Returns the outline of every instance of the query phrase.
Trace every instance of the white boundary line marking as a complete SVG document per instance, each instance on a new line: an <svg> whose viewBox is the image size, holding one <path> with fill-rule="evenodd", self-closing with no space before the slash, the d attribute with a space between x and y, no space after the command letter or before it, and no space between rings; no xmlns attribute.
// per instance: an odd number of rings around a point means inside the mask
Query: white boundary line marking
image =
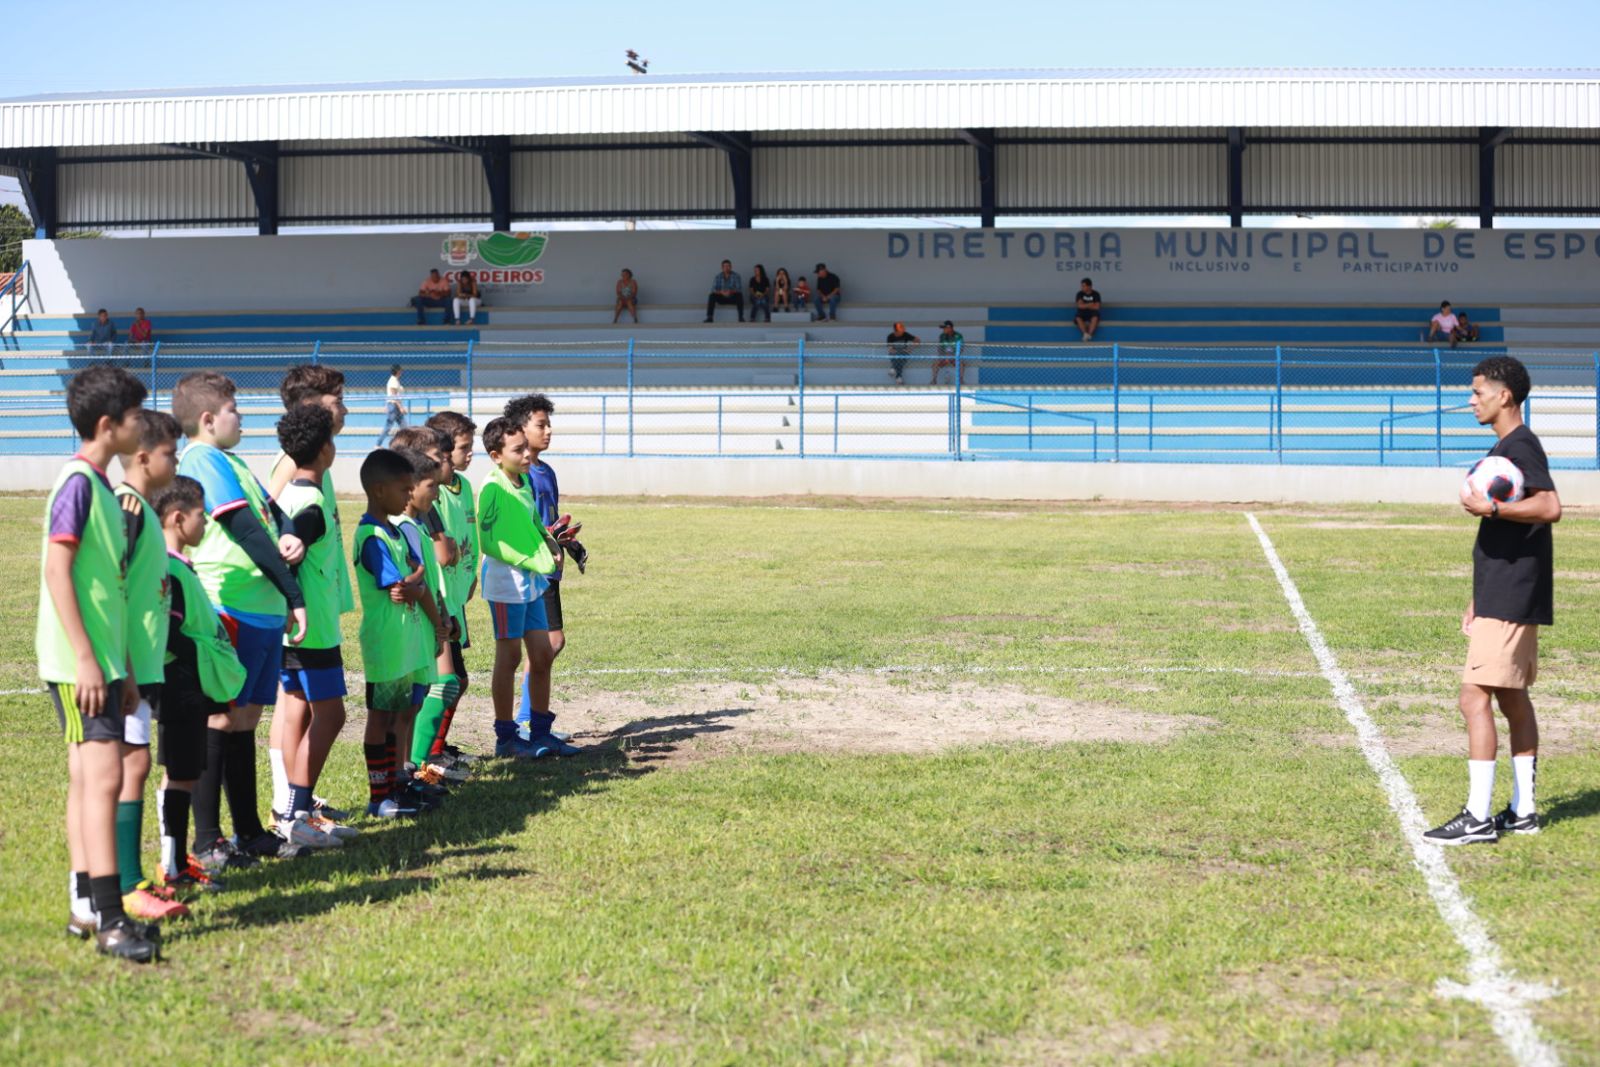
<svg viewBox="0 0 1600 1067"><path fill-rule="evenodd" d="M1412 854L1412 862L1423 876L1440 916L1469 957L1467 985L1441 977L1435 987L1440 996L1472 1000L1489 1011L1492 1027L1520 1067L1558 1067L1559 1055L1541 1034L1528 1007L1530 1003L1556 994L1553 989L1520 980L1503 966L1500 951L1483 920L1477 915L1439 847L1428 843L1421 836L1428 827L1416 795L1386 748L1382 736L1316 624L1268 536L1253 513L1244 515L1255 533L1301 631L1333 691L1336 702L1356 732L1364 757L1379 779Z"/></svg>

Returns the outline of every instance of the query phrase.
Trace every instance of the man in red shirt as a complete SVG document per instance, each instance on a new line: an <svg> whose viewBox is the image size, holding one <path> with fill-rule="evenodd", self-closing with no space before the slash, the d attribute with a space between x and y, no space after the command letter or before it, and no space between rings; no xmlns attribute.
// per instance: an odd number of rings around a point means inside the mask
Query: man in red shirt
<svg viewBox="0 0 1600 1067"><path fill-rule="evenodd" d="M454 320L451 309L450 284L437 269L433 269L419 287L418 295L412 298L410 302L417 312L417 325L426 325L424 309L431 307L443 309L445 313L443 319L444 325L454 325Z"/></svg>
<svg viewBox="0 0 1600 1067"><path fill-rule="evenodd" d="M135 317L129 328L129 339L132 344L142 346L150 344L153 338L153 329L144 309L141 307L136 309Z"/></svg>

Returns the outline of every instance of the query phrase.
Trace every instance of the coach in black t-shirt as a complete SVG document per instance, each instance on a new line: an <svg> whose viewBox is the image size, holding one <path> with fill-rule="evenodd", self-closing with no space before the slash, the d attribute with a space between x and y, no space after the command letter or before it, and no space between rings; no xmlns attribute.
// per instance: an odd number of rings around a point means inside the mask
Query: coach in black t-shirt
<svg viewBox="0 0 1600 1067"><path fill-rule="evenodd" d="M1474 368L1471 408L1480 425L1492 426L1499 439L1488 455L1508 458L1523 474L1524 498L1505 504L1476 493L1462 503L1480 522L1473 554L1473 597L1462 619L1462 631L1471 638L1459 698L1469 740L1469 799L1461 814L1424 835L1427 840L1448 845L1493 841L1503 834L1538 832L1534 793L1538 738L1537 722L1528 690L1536 678L1538 627L1553 624L1553 562L1552 527L1563 513L1542 444L1522 420L1522 406L1532 386L1524 364L1508 355L1485 359ZM1514 778L1511 805L1490 818L1497 743L1494 702L1508 721Z"/></svg>
<svg viewBox="0 0 1600 1067"><path fill-rule="evenodd" d="M1085 278L1080 281L1080 289L1075 296L1076 313L1074 320L1082 335L1081 341L1091 341L1099 325L1102 306L1101 295L1093 286L1092 279Z"/></svg>

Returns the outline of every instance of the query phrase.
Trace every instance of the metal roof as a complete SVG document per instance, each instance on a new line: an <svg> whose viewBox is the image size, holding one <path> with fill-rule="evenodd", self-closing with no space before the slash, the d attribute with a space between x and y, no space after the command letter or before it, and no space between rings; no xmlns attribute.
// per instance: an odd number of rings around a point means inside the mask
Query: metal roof
<svg viewBox="0 0 1600 1067"><path fill-rule="evenodd" d="M1445 68L1324 69L1112 69L670 75L199 89L161 89L0 99L0 148L15 148L547 134L564 135L734 131L987 128L1304 127L1364 128L1493 126L1600 129L1600 70Z"/></svg>

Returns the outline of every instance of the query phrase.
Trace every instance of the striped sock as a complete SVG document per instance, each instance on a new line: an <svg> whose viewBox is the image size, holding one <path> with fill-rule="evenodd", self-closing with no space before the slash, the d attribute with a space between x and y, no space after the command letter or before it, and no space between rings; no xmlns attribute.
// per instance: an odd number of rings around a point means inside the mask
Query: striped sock
<svg viewBox="0 0 1600 1067"><path fill-rule="evenodd" d="M386 760L386 750L383 743L365 743L363 747L369 777L369 802L376 805L389 796L389 770Z"/></svg>

